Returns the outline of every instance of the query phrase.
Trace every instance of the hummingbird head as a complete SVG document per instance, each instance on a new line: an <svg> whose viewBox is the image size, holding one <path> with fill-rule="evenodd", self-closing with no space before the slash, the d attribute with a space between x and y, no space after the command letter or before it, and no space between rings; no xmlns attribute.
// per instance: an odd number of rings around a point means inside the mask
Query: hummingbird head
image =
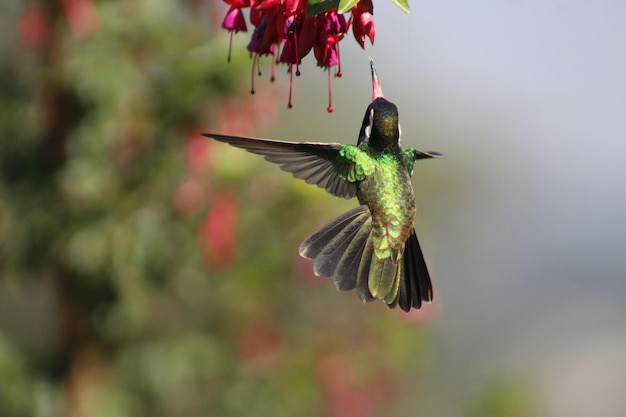
<svg viewBox="0 0 626 417"><path fill-rule="evenodd" d="M398 111L396 106L382 97L379 97L374 99L367 109L363 120L359 138L359 144L365 142L373 149L380 151L386 151L388 152L395 151L398 147L400 136L400 128L399 124Z"/></svg>
<svg viewBox="0 0 626 417"><path fill-rule="evenodd" d="M398 149L400 134L399 120L397 107L392 103L386 100L382 91L375 68L373 60L370 57L370 66L372 78L372 101L366 111L359 136L358 144L367 143L373 150L392 152Z"/></svg>

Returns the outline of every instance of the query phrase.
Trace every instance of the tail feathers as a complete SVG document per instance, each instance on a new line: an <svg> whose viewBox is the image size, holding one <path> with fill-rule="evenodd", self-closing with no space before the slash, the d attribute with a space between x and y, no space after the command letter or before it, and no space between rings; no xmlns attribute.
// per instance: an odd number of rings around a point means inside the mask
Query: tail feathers
<svg viewBox="0 0 626 417"><path fill-rule="evenodd" d="M356 218L365 213L369 214L369 209L365 204L347 212L333 220L306 238L299 248L299 252L302 257L309 259L315 259L326 246L350 223Z"/></svg>
<svg viewBox="0 0 626 417"><path fill-rule="evenodd" d="M346 255L347 250L366 221L370 220L369 212L363 212L349 223L332 238L315 258L313 269L315 274L319 276L333 276L340 262Z"/></svg>
<svg viewBox="0 0 626 417"><path fill-rule="evenodd" d="M309 259L314 259L313 271L317 276L333 277L333 282L339 291L349 291L355 289L360 299L365 303L377 299L383 301L391 308L399 307L408 312L412 308L420 309L422 301L431 302L433 295L432 286L426 265L415 232L411 234L405 245L403 252L382 260L375 257L372 233L372 220L368 205L362 205L340 216L306 238L300 246L300 255Z"/></svg>
<svg viewBox="0 0 626 417"><path fill-rule="evenodd" d="M359 268L363 255L364 250L367 243L371 230L371 219L368 219L359 230L350 243L334 271L333 280L338 290L345 291L349 291L355 289L357 285L357 279Z"/></svg>
<svg viewBox="0 0 626 417"><path fill-rule="evenodd" d="M397 302L401 309L407 312L412 308L420 309L422 301L431 302L433 298L433 291L431 282L427 267L415 232L413 231L406 243L404 253L404 265L401 276Z"/></svg>
<svg viewBox="0 0 626 417"><path fill-rule="evenodd" d="M371 262L369 282L369 289L373 297L381 300L389 305L393 305L398 296L400 280L402 273L402 259L396 251L396 256L392 256L381 260L374 257Z"/></svg>
<svg viewBox="0 0 626 417"><path fill-rule="evenodd" d="M369 289L369 275L374 251L371 232L368 237L361 257L357 274L356 285L357 294L363 302L369 302L375 299L372 295Z"/></svg>
<svg viewBox="0 0 626 417"><path fill-rule="evenodd" d="M359 296L365 303L374 300L369 290L368 281L370 266L372 262L373 248L371 233L372 227L371 214L367 205L362 205L340 216L306 238L299 248L300 255L309 259L314 259L313 271L318 276L332 277L335 285L340 291L349 291L356 288Z"/></svg>

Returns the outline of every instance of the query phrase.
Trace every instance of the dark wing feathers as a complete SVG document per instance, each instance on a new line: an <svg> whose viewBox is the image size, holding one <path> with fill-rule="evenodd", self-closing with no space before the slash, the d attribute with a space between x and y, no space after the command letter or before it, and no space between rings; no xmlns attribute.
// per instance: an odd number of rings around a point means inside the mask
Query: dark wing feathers
<svg viewBox="0 0 626 417"><path fill-rule="evenodd" d="M324 189L333 195L349 199L356 195L357 188L356 183L352 183L343 179L350 170L353 164L349 161L339 156L339 151L343 145L336 143L293 142L212 134L204 134L204 136L244 149L250 152L264 156L266 160L281 165L281 169L292 173L294 177L305 180L308 184L315 184Z"/></svg>

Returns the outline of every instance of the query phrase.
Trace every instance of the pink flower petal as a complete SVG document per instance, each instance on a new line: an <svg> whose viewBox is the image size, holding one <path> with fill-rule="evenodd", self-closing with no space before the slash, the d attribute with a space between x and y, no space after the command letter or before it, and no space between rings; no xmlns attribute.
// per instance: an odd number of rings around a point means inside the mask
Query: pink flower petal
<svg viewBox="0 0 626 417"><path fill-rule="evenodd" d="M247 27L243 13L240 8L231 7L227 13L222 23L222 27L227 30L236 32L240 31L247 32Z"/></svg>

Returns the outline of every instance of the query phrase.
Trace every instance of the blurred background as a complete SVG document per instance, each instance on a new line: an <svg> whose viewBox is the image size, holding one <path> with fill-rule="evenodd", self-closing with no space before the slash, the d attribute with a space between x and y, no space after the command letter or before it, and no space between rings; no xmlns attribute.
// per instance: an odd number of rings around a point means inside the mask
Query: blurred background
<svg viewBox="0 0 626 417"><path fill-rule="evenodd" d="M232 61L227 63L229 35L218 27L228 6L212 0L85 0L41 1L3 0L0 9L0 416L555 416L620 416L626 414L626 220L626 170L621 159L626 149L626 54L624 50L626 4L619 1L411 1L412 14L405 15L390 2L375 0L376 43L362 51L351 37L341 42L342 78L333 79L333 114L327 114L326 74L308 56L294 85L293 108L287 111L288 76L285 65L277 68L277 83L269 83L270 59L261 59L262 76L256 79L256 95L250 96L251 61L245 48L250 33L234 35ZM372 92L367 57L374 57L386 97L399 106L404 146L444 152L447 159L418 163L413 182L418 202L416 225L436 286L435 303L407 315L374 302L363 306L354 293L338 293L330 281L312 276L310 264L297 256L297 246L308 233L354 205L290 177L259 157L203 139L202 131L296 140L354 142Z"/></svg>

